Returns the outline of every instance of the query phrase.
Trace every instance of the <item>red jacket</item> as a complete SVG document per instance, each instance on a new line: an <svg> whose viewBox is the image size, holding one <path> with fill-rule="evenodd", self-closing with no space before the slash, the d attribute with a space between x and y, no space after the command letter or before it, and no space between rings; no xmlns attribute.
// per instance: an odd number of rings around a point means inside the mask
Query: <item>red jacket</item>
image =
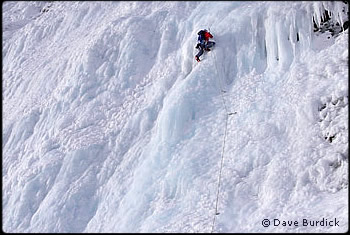
<svg viewBox="0 0 350 235"><path fill-rule="evenodd" d="M213 38L213 37L209 32L205 32L204 37L205 37L205 41L208 41L210 39L208 38Z"/></svg>

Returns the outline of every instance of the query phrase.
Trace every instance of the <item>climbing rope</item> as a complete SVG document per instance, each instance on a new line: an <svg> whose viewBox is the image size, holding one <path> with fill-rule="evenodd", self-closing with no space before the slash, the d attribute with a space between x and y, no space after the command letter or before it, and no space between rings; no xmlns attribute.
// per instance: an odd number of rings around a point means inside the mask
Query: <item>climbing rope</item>
<svg viewBox="0 0 350 235"><path fill-rule="evenodd" d="M220 190L222 174L223 163L224 157L225 147L227 132L228 119L228 115L226 115L225 132L224 136L222 152L221 157L221 162L219 174L218 179L218 183L216 199L215 208L215 213L213 218L213 222L212 229L211 233L213 233L215 226L215 220L217 215L219 215L218 209L218 205Z"/></svg>
<svg viewBox="0 0 350 235"><path fill-rule="evenodd" d="M220 92L221 94L224 107L227 113L228 115L229 113L225 100L223 93L226 92L223 88L221 81L218 70L217 66L217 62L216 55L217 54L213 53L214 57L214 62L216 70L216 72L218 76L219 84L220 88Z"/></svg>
<svg viewBox="0 0 350 235"><path fill-rule="evenodd" d="M223 100L223 105L226 111L225 129L223 143L222 151L221 156L221 160L220 169L218 177L218 183L216 199L215 208L215 213L213 217L213 221L211 233L213 233L215 226L215 224L216 216L219 215L218 208L219 197L220 191L221 182L223 165L225 149L226 140L227 136L228 128L228 116L236 113L237 112L231 113L229 112L226 104L224 94L223 96L224 91L220 80L220 76L218 76L221 92L222 102ZM214 62L217 74L219 75L217 66L217 62L215 52L214 55Z"/></svg>

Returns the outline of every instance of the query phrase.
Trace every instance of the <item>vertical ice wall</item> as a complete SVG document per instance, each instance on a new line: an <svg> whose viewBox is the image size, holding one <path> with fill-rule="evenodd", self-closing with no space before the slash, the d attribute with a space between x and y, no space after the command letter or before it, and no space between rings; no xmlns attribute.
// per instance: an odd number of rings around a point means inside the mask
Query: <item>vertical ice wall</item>
<svg viewBox="0 0 350 235"><path fill-rule="evenodd" d="M220 208L224 211L218 221L218 231L262 231L258 224L244 225L244 220L254 213L256 222L265 212L281 214L292 197L302 205L306 203L300 192L291 193L295 186L302 187L308 176L306 171L298 178L299 170L309 166L297 157L298 153L311 156L306 162L311 164L318 155L308 150L315 148L310 140L305 143L294 139L312 135L298 130L308 125L313 116L311 103L316 103L314 97L327 88L304 81L310 75L316 81L320 74L301 58L307 54L319 55L318 50L332 45L334 41L314 47L317 39L313 33L313 17L319 27L327 9L342 26L344 21L343 6L337 2L166 2L53 2L9 2L3 5L4 24L3 41L3 206L4 230L10 232L141 232L145 231L196 232L210 231L225 115L220 94L220 83L228 92L227 101L232 111L239 111L239 116L230 123L231 134L228 143L222 204ZM346 168L342 166L333 171L327 168L327 162L332 162L335 155L331 155L330 160L320 160L312 167L310 181L313 187L327 190L337 188ZM217 46L212 53L205 54L200 65L193 59L198 28L211 28ZM337 57L325 66L327 74L336 73L340 97L346 95ZM310 83L318 90L305 96L304 89L312 90ZM275 204L273 195L279 194L280 201ZM286 159L294 157L291 169ZM327 126L332 137L335 128ZM339 41L334 50L343 46ZM343 198L338 195L341 207ZM329 148L323 152L333 153ZM339 58L347 58L344 53Z"/></svg>

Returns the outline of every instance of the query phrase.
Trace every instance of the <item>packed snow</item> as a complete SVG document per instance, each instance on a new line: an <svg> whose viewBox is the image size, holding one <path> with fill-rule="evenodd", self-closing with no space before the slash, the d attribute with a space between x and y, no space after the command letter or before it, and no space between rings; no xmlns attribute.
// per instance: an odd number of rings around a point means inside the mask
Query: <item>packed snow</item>
<svg viewBox="0 0 350 235"><path fill-rule="evenodd" d="M44 2L8 2L2 4L3 29L2 132L2 205L3 231L9 233L66 232L344 232L348 230L348 5L343 2L138 2ZM216 45L212 51L204 53L199 64L195 59L198 30L210 29ZM338 27L336 32L327 29L331 26Z"/></svg>

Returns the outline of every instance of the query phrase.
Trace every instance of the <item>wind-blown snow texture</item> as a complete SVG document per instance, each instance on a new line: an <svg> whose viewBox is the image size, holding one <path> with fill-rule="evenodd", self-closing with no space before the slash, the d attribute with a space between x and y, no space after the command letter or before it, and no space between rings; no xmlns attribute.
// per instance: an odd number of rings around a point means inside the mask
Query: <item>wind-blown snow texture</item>
<svg viewBox="0 0 350 235"><path fill-rule="evenodd" d="M222 103L226 101L228 112L238 112L229 116L220 192L214 232L344 232L348 230L348 29L332 36L330 32L314 32L314 24L321 28L325 10L331 13L331 21L342 26L347 20L348 5L340 2L3 2L3 65L2 200L3 232L211 232L212 228L227 112ZM213 51L203 54L200 64L194 60L197 31L209 27L217 44ZM339 221L339 226L303 226L303 219L315 220ZM282 226L282 221L297 221L300 226ZM262 226L262 219L270 219L270 227ZM220 89L226 90L222 98ZM280 220L280 226L272 225Z"/></svg>

